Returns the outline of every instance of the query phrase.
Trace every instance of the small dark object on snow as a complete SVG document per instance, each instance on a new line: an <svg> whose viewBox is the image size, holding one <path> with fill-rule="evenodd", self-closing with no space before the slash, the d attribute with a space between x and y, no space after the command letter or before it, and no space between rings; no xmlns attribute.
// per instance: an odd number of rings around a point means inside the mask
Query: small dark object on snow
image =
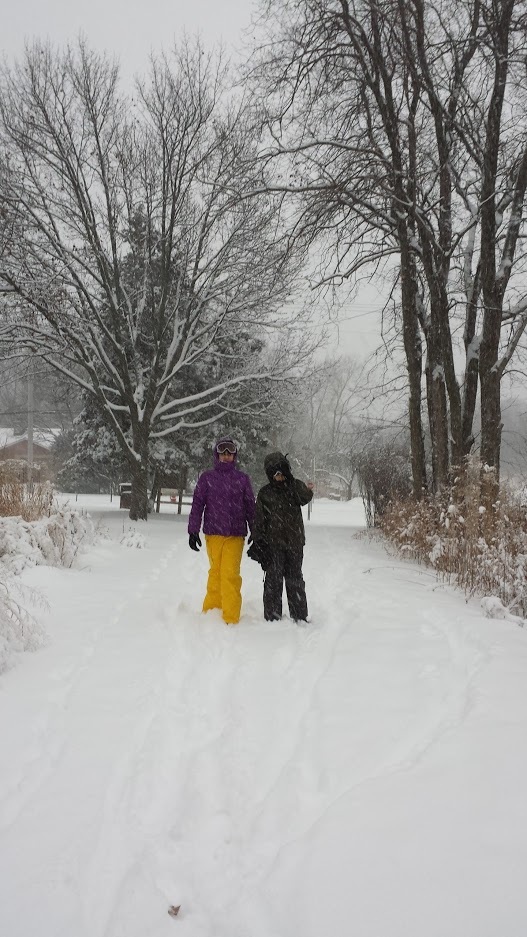
<svg viewBox="0 0 527 937"><path fill-rule="evenodd" d="M173 917L176 917L179 913L181 906L181 905L176 906L172 905L173 906L170 906L168 910L168 914Z"/></svg>

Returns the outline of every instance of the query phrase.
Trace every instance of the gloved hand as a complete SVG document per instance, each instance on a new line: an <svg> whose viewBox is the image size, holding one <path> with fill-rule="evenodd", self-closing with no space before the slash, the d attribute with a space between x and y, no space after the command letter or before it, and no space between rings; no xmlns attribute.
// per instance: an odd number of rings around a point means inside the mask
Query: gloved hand
<svg viewBox="0 0 527 937"><path fill-rule="evenodd" d="M280 466L280 469L285 478L286 482L290 482L294 480L290 464L287 458L285 458Z"/></svg>
<svg viewBox="0 0 527 937"><path fill-rule="evenodd" d="M202 544L199 534L190 533L189 536L189 547L194 551L198 552Z"/></svg>
<svg viewBox="0 0 527 937"><path fill-rule="evenodd" d="M247 556L259 563L264 571L266 571L270 564L271 556L269 547L266 541L253 541L247 552Z"/></svg>

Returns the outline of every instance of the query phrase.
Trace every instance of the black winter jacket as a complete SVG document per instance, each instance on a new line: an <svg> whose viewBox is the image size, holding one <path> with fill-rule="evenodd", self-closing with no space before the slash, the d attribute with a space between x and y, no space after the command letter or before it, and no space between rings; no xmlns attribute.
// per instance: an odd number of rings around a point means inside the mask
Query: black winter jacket
<svg viewBox="0 0 527 937"><path fill-rule="evenodd" d="M314 495L304 482L290 477L284 482L273 481L273 470L279 469L290 475L290 468L286 458L277 453L272 456L280 456L282 461L267 456L265 463L266 472L270 478L270 483L261 488L257 497L253 536L254 541L267 543L271 549L276 548L298 549L305 544L305 533L301 507L309 503Z"/></svg>

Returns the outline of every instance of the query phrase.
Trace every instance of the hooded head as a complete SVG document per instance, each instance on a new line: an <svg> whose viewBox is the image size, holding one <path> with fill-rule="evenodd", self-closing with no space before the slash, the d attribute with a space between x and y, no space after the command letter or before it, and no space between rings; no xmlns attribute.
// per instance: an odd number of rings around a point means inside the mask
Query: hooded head
<svg viewBox="0 0 527 937"><path fill-rule="evenodd" d="M273 482L274 476L279 471L286 476L290 471L290 465L285 455L278 451L266 456L264 460L264 468L267 476L270 482Z"/></svg>
<svg viewBox="0 0 527 937"><path fill-rule="evenodd" d="M214 443L214 458L215 466L219 467L220 466L227 468L237 462L238 448L236 442L230 437L222 437ZM219 456L220 454L218 450L222 448L223 445L229 451L234 449L234 460L224 461L220 460Z"/></svg>

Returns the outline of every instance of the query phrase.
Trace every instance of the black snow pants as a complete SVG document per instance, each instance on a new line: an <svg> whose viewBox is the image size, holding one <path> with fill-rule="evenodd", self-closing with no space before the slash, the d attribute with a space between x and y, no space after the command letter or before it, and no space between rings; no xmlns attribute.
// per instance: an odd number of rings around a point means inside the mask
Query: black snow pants
<svg viewBox="0 0 527 937"><path fill-rule="evenodd" d="M265 620L275 620L282 617L282 600L284 579L290 616L295 621L306 621L308 613L304 579L302 575L303 547L293 549L283 548L272 548L271 560L265 574L263 597Z"/></svg>

